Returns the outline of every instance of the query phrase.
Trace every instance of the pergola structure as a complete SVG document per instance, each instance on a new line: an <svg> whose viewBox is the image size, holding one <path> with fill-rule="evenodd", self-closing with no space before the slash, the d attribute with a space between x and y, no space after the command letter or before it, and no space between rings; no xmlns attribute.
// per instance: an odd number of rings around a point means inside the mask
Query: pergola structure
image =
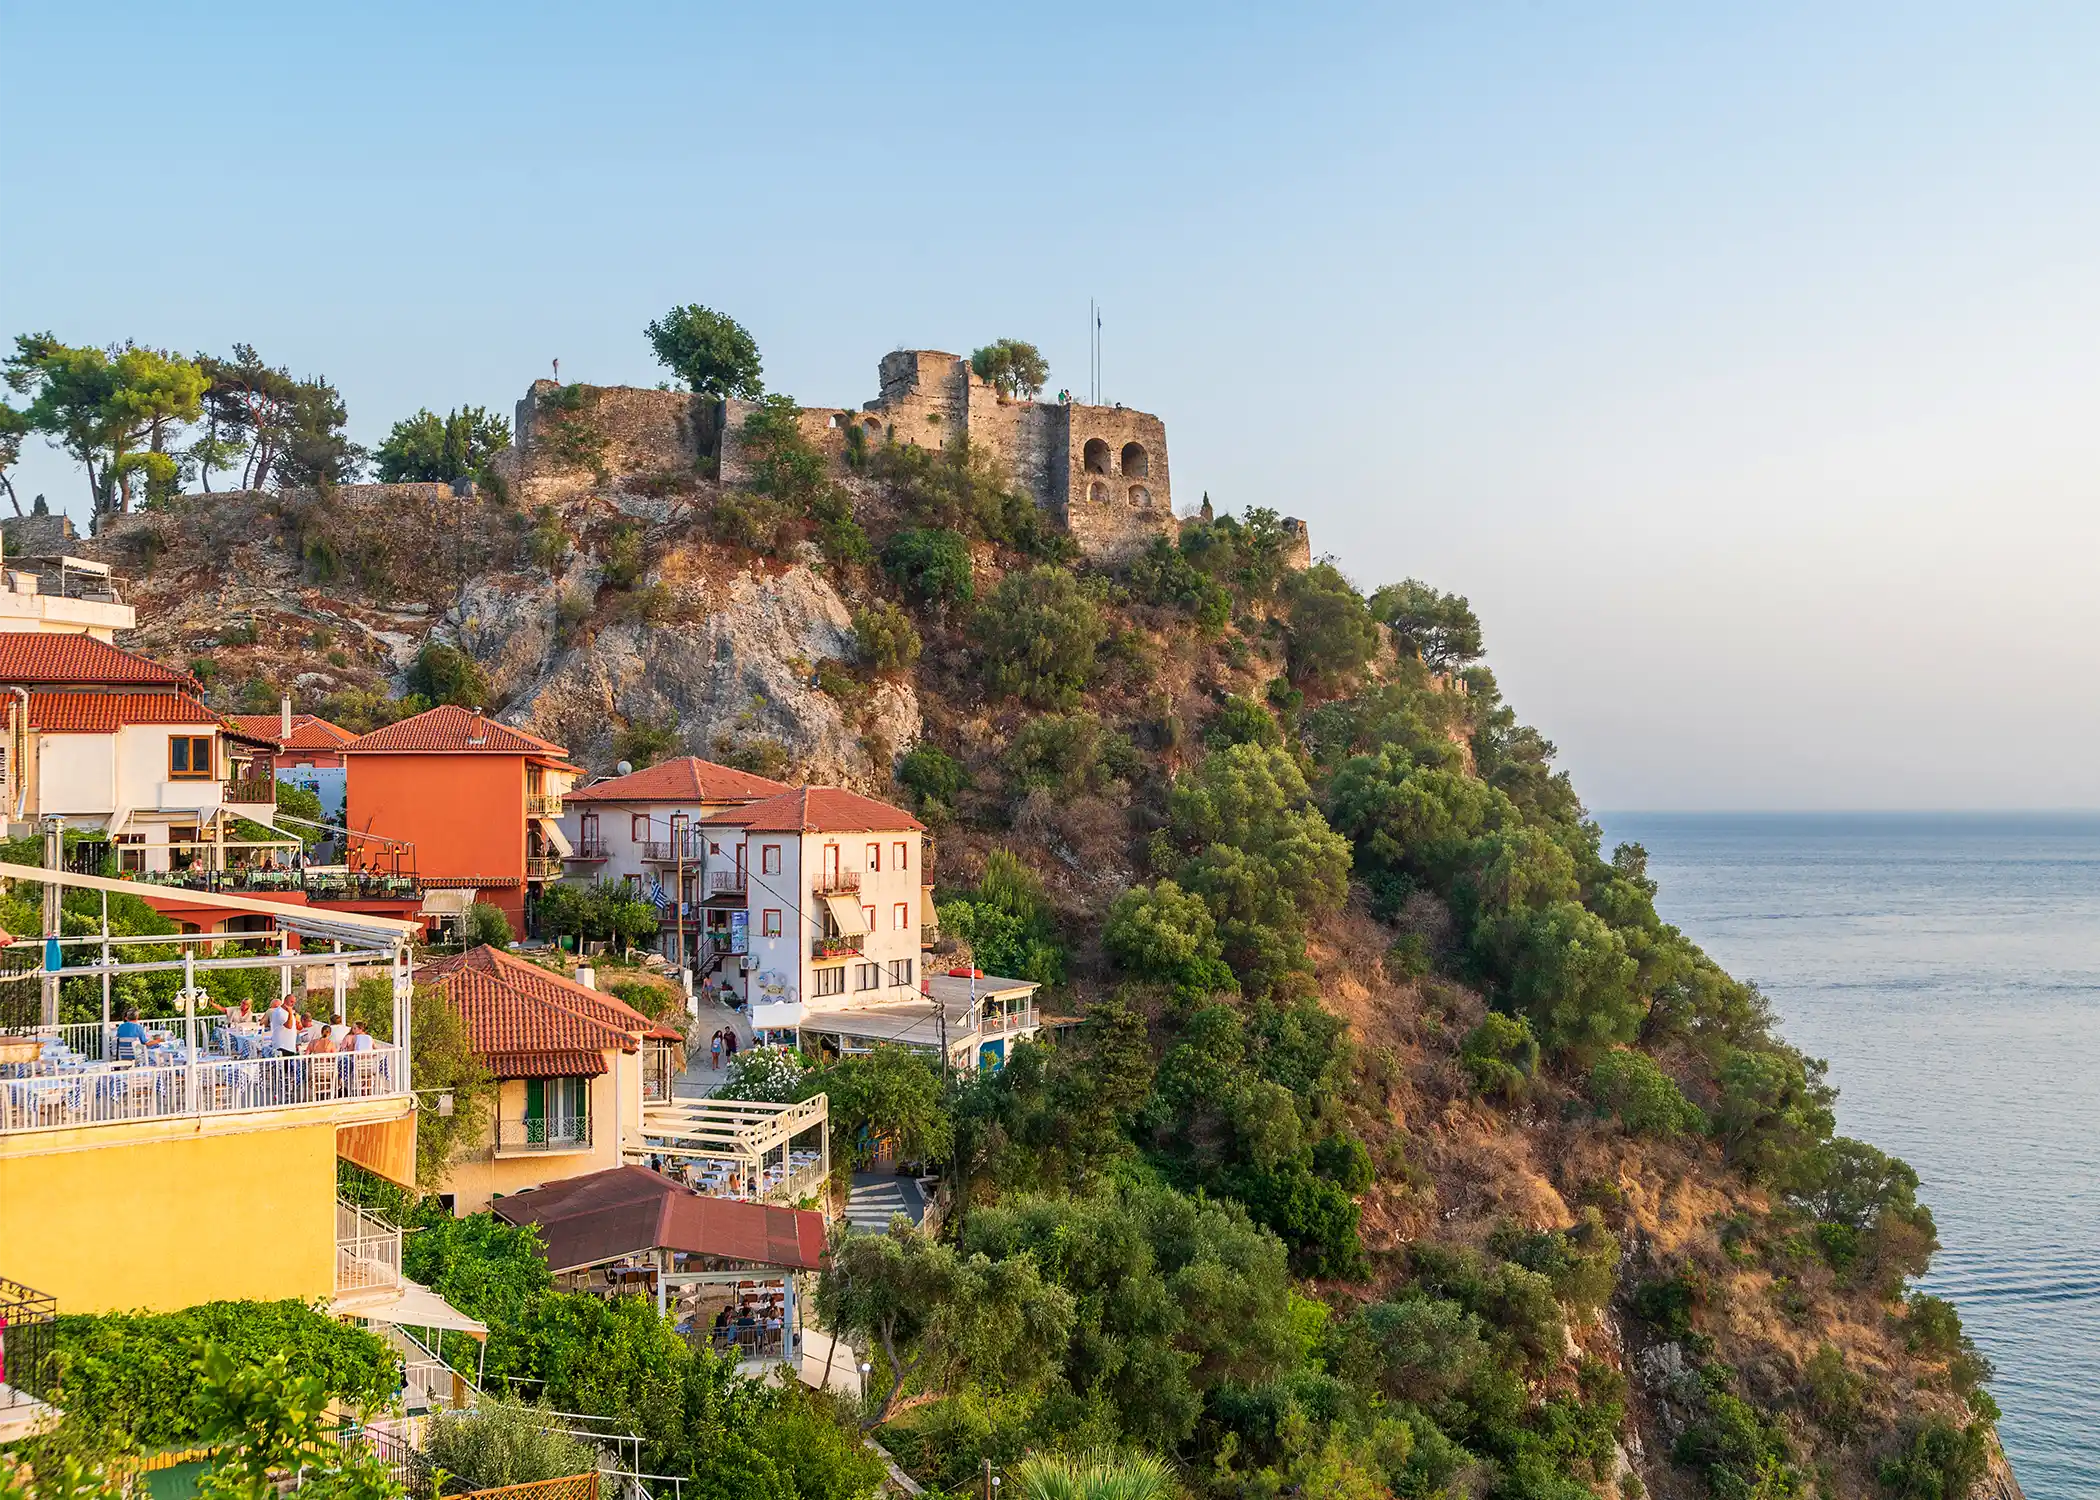
<svg viewBox="0 0 2100 1500"><path fill-rule="evenodd" d="M708 1195L789 1204L820 1196L831 1168L827 1096L820 1094L792 1104L688 1097L644 1106L640 1143L624 1150L627 1161L681 1172L694 1188Z"/></svg>

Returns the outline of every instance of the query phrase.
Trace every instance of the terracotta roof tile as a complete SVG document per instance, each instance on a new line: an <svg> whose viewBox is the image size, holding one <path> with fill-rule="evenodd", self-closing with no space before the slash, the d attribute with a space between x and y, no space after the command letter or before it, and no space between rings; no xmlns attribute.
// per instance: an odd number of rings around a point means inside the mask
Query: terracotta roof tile
<svg viewBox="0 0 2100 1500"><path fill-rule="evenodd" d="M66 691L30 693L30 727L47 734L112 734L125 725L191 725L225 728L225 721L207 706L184 693Z"/></svg>
<svg viewBox="0 0 2100 1500"><path fill-rule="evenodd" d="M424 964L423 972L467 1023L471 1045L498 1077L584 1076L605 1072L602 1054L607 1049L636 1050L635 1034L656 1034L661 1027L621 1001L500 950L484 946ZM583 1059L593 1064L574 1074L569 1067Z"/></svg>
<svg viewBox="0 0 2100 1500"><path fill-rule="evenodd" d="M164 685L198 690L199 684L188 674L82 634L64 634L28 631L0 632L0 684Z"/></svg>
<svg viewBox="0 0 2100 1500"><path fill-rule="evenodd" d="M824 1216L820 1212L703 1196L643 1166L627 1165L554 1182L540 1188L509 1194L493 1205L493 1213L510 1224L537 1226L543 1256L553 1271L560 1272L660 1248L740 1262L802 1270L823 1270L827 1260Z"/></svg>
<svg viewBox="0 0 2100 1500"><path fill-rule="evenodd" d="M691 756L675 758L624 776L601 781L566 793L565 802L611 802L736 803L755 801L790 790L788 784Z"/></svg>
<svg viewBox="0 0 2100 1500"><path fill-rule="evenodd" d="M348 741L339 748L346 754L380 752L452 752L567 757L564 747L456 705L443 705Z"/></svg>
<svg viewBox="0 0 2100 1500"><path fill-rule="evenodd" d="M924 825L903 809L843 789L823 787L803 787L740 807L712 814L702 821L709 825L742 827L755 832L842 832L923 830Z"/></svg>
<svg viewBox="0 0 2100 1500"><path fill-rule="evenodd" d="M268 741L288 750L334 751L358 736L314 714L295 714L292 719L292 734L288 737L281 736L282 722L280 714L230 715L232 723L243 733L251 737Z"/></svg>

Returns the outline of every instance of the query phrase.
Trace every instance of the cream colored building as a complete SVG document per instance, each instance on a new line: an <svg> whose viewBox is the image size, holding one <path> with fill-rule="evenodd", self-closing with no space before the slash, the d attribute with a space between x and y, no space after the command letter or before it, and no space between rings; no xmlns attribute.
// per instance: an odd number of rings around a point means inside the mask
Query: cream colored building
<svg viewBox="0 0 2100 1500"><path fill-rule="evenodd" d="M451 1167L441 1188L458 1214L472 1213L511 1193L618 1166L642 1140L644 1105L668 1102L683 1043L679 1033L648 1018L615 997L502 951L485 946L424 964L418 977L438 988L467 1025L471 1044L497 1082L497 1101L483 1144Z"/></svg>

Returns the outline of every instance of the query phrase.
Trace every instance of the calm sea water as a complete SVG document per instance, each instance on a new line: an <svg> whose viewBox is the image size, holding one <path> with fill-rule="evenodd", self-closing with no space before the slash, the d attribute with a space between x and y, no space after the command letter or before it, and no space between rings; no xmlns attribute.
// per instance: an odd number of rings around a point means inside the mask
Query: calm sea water
<svg viewBox="0 0 2100 1500"><path fill-rule="evenodd" d="M1737 976L1757 981L1773 1001L1787 1040L1832 1064L1842 1130L1901 1156L1918 1169L1944 1245L1925 1286L1958 1302L1968 1330L1998 1367L1992 1389L2004 1410L2002 1439L2032 1500L2100 1495L2100 1015L2100 815L1775 815L1619 814L1599 816L1608 845L1633 839L1648 848L1661 912Z"/></svg>

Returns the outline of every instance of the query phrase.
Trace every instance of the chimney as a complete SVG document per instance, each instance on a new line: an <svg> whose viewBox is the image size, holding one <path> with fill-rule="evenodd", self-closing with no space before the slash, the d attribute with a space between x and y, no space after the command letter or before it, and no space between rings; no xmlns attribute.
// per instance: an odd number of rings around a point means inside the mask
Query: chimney
<svg viewBox="0 0 2100 1500"><path fill-rule="evenodd" d="M595 972L593 966L586 964L579 964L574 972L574 981L586 988L595 990Z"/></svg>
<svg viewBox="0 0 2100 1500"><path fill-rule="evenodd" d="M471 718L467 736L467 743L475 745L485 743L485 729L482 709L477 706L471 710Z"/></svg>
<svg viewBox="0 0 2100 1500"><path fill-rule="evenodd" d="M291 737L293 716L291 696L287 693L280 696L280 738L287 740Z"/></svg>

